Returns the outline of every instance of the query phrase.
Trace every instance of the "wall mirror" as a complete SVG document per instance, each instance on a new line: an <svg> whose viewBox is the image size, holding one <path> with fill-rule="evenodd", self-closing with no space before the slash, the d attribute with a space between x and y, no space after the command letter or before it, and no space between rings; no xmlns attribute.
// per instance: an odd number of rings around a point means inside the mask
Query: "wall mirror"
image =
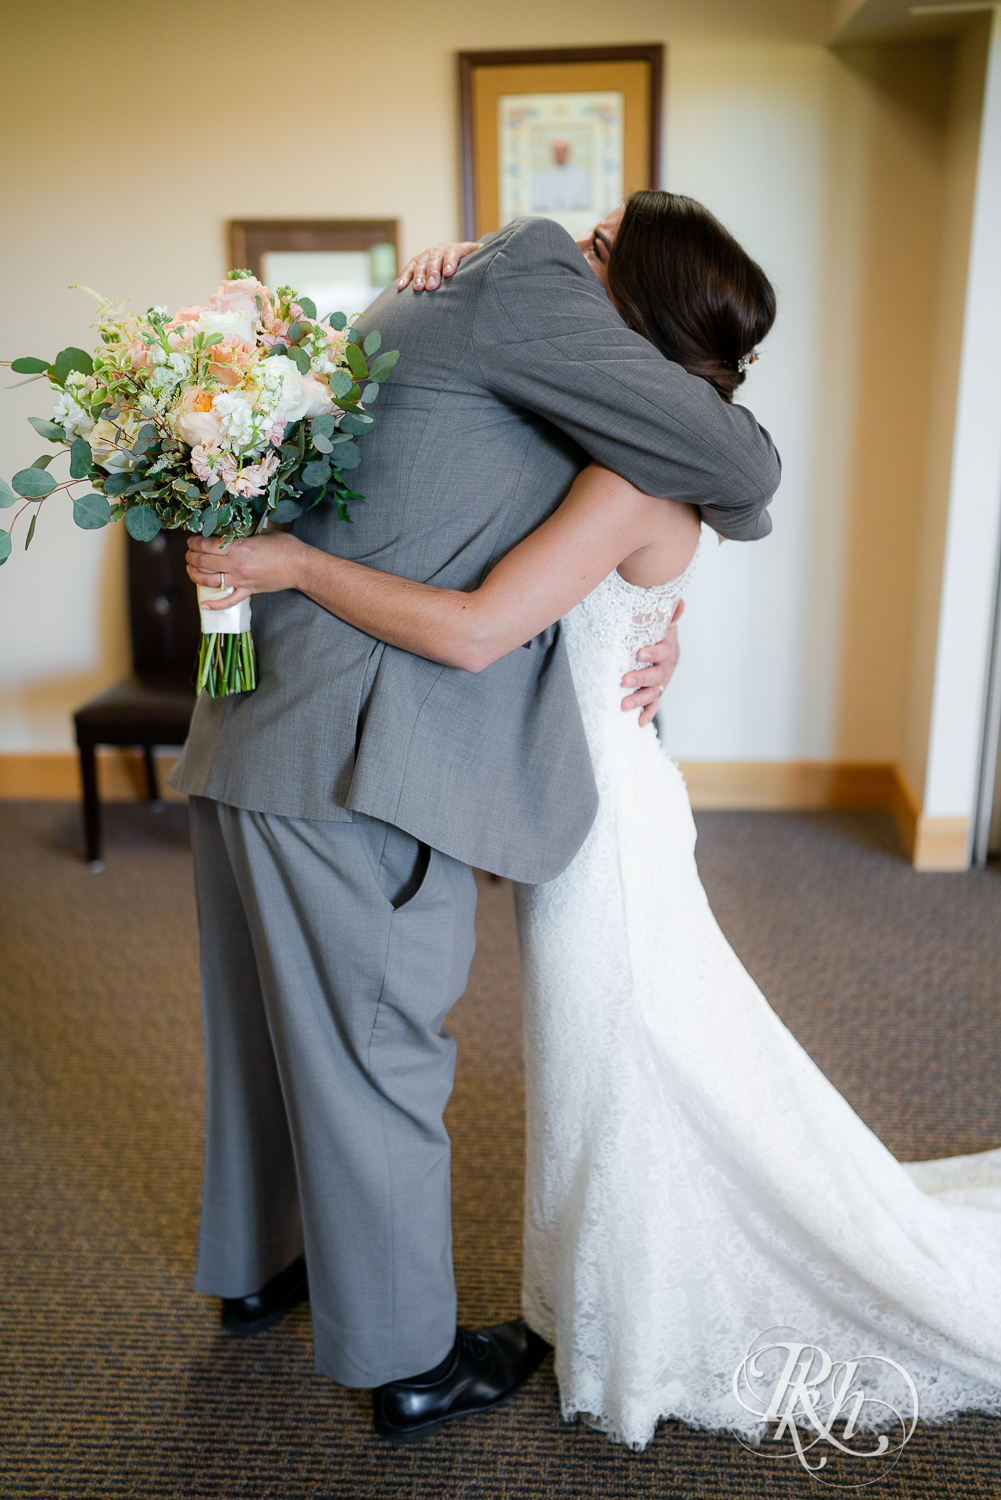
<svg viewBox="0 0 1001 1500"><path fill-rule="evenodd" d="M349 315L363 311L396 278L398 255L398 221L394 219L349 220L232 220L229 226L230 267L248 269L272 289L288 284L314 301L320 319L337 310Z"/></svg>

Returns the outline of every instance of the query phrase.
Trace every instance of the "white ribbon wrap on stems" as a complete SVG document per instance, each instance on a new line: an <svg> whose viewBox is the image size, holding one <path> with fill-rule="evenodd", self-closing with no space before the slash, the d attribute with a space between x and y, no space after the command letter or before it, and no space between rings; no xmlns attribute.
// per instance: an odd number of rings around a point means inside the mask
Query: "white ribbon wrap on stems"
<svg viewBox="0 0 1001 1500"><path fill-rule="evenodd" d="M249 631L251 627L251 602L248 598L226 609L217 611L200 607L201 629L204 634L222 633L231 634L239 634ZM205 601L224 598L236 591L232 586L211 588L198 585L197 590L200 606L204 606Z"/></svg>

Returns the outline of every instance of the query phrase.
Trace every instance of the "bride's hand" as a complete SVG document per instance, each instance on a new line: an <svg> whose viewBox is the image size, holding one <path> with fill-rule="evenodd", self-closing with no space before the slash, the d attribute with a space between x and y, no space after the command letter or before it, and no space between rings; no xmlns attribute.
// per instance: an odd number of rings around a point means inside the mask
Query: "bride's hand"
<svg viewBox="0 0 1001 1500"><path fill-rule="evenodd" d="M414 291L433 290L438 286L443 278L452 276L463 258L480 247L479 242L443 242L412 257L404 267L397 281L397 292L402 291L413 281Z"/></svg>
<svg viewBox="0 0 1001 1500"><path fill-rule="evenodd" d="M188 574L196 584L209 588L233 587L234 592L217 601L204 601L202 607L213 611L229 608L253 594L297 588L304 556L309 548L290 533L268 530L257 536L226 543L196 535L189 536L186 560Z"/></svg>
<svg viewBox="0 0 1001 1500"><path fill-rule="evenodd" d="M622 686L633 690L620 705L624 712L641 706L639 727L643 727L652 720L657 711L662 693L671 678L679 656L677 624L684 610L684 600L677 605L664 638L652 646L642 648L638 653L638 661L650 664L628 673L622 679Z"/></svg>

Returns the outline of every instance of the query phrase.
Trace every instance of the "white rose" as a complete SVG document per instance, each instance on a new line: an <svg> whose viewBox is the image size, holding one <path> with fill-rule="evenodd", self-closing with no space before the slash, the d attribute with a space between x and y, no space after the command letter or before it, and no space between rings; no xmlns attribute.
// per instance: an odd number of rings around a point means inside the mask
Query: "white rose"
<svg viewBox="0 0 1001 1500"><path fill-rule="evenodd" d="M335 409L328 384L313 374L308 374L302 378L301 392L303 398L310 402L303 415L310 418L326 414Z"/></svg>
<svg viewBox="0 0 1001 1500"><path fill-rule="evenodd" d="M93 425L93 429L87 436L95 462L110 472L130 471L134 466L134 461L128 451L118 445L126 440L116 424L106 419L102 419Z"/></svg>
<svg viewBox="0 0 1001 1500"><path fill-rule="evenodd" d="M252 320L247 311L219 311L211 310L202 313L194 326L195 331L209 335L218 333L223 335L224 342L231 345L236 342L242 342L252 348L256 342Z"/></svg>
<svg viewBox="0 0 1001 1500"><path fill-rule="evenodd" d="M285 355L277 355L266 359L261 367L261 377L277 399L275 415L287 422L294 422L306 415L309 410L313 397L304 387L304 379L295 362Z"/></svg>

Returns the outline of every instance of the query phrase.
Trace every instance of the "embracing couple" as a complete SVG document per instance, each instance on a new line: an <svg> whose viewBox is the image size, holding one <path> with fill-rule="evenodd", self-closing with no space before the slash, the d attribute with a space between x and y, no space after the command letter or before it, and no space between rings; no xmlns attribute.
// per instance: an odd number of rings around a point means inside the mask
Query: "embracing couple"
<svg viewBox="0 0 1001 1500"><path fill-rule="evenodd" d="M519 219L478 247L456 246L420 264L413 285L383 294L369 317L402 356L365 453L365 499L348 527L322 506L282 531L226 546L192 537L188 565L196 582L234 587L223 607L253 593L261 685L253 694L200 702L174 784L190 794L199 906L208 1093L205 1173L196 1288L223 1298L223 1325L239 1336L263 1331L309 1295L317 1369L345 1385L372 1388L376 1429L408 1442L512 1396L553 1346L563 1409L638 1447L664 1417L760 1437L763 1422L738 1402L733 1371L765 1329L794 1325L837 1358L876 1352L908 1369L931 1419L973 1406L1001 1412L1001 1152L931 1164L898 1165L782 1026L718 930L697 875L694 826L683 781L648 722L674 659L669 629L698 555L702 522L724 538L764 537L780 467L770 438L732 397L775 312L766 276L704 207L671 193L637 193L578 245L552 221ZM455 1047L443 1021L465 988L474 945L474 865L515 880L525 989L528 1126L523 1319L475 1331L457 1327L450 1226L450 1144L441 1118L452 1088Z"/></svg>

